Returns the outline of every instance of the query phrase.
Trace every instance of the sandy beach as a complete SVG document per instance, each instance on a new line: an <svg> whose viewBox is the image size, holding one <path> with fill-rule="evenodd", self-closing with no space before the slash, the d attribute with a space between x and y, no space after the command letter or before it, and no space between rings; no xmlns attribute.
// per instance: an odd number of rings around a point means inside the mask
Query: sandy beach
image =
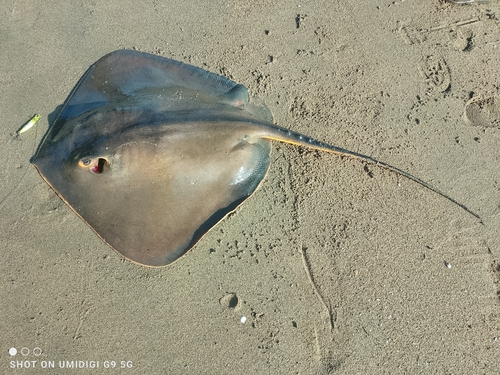
<svg viewBox="0 0 500 375"><path fill-rule="evenodd" d="M500 361L500 3L458 5L442 0L392 0L335 2L241 1L61 1L3 0L0 5L0 106L1 120L0 225L1 276L0 373L35 374L56 373L199 374L498 374ZM394 165L424 180L468 207L479 219L432 191L380 166L286 144L274 143L269 172L257 191L202 238L183 258L163 268L146 268L126 260L104 243L47 185L29 161L61 105L87 68L107 53L120 49L134 49L189 63L239 82L269 106L278 125ZM42 117L36 126L21 135L15 132L37 112Z"/></svg>

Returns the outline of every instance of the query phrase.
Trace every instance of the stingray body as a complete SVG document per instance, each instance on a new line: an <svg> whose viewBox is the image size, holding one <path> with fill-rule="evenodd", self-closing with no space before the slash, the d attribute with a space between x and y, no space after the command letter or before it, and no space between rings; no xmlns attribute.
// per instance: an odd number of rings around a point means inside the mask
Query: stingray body
<svg viewBox="0 0 500 375"><path fill-rule="evenodd" d="M49 128L31 161L45 180L55 191L102 239L123 256L137 263L149 266L163 266L176 260L188 250L212 227L253 193L266 174L270 161L271 139L355 157L384 166L413 180L444 196L468 211L465 207L423 181L401 170L363 155L329 145L274 125L271 113L267 107L255 98L250 99L246 88L226 78L178 61L136 51L120 50L106 55L89 68L74 88L53 124Z"/></svg>

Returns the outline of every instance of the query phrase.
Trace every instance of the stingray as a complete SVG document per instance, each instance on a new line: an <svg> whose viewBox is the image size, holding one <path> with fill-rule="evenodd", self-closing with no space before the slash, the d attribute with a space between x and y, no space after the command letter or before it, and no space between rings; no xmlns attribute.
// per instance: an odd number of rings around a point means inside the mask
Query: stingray
<svg viewBox="0 0 500 375"><path fill-rule="evenodd" d="M337 154L350 156L385 167L414 181L441 195L477 217L473 212L436 188L400 169L361 154L333 146L275 125L270 111L257 97L251 97L244 86L224 77L185 63L158 56L131 50L118 50L103 57L90 67L81 78L64 103L57 117L47 131L31 161L44 179L64 202L104 241L127 259L146 266L163 266L173 262L184 254L211 228L252 194L266 175L270 163L271 141L279 141Z"/></svg>

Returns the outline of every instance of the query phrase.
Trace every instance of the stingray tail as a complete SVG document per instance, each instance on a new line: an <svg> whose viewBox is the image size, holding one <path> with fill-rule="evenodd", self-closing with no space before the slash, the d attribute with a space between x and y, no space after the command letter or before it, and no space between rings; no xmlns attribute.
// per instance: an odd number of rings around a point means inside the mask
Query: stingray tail
<svg viewBox="0 0 500 375"><path fill-rule="evenodd" d="M480 216L468 208L463 204L457 201L448 195L421 179L401 169L375 159L369 156L330 145L309 137L303 135L274 125L273 128L274 131L265 136L263 138L279 141L286 143L307 147L313 149L350 157L359 159L365 162L381 166L413 181L440 195L460 207L464 210L478 219L481 220Z"/></svg>

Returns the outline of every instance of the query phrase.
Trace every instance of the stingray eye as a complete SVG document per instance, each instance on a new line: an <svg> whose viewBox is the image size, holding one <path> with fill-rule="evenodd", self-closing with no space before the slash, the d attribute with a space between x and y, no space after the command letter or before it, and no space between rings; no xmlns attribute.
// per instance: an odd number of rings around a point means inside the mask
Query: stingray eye
<svg viewBox="0 0 500 375"><path fill-rule="evenodd" d="M83 168L89 167L91 163L91 159L89 158L84 158L79 160L78 165Z"/></svg>
<svg viewBox="0 0 500 375"><path fill-rule="evenodd" d="M103 173L105 165L106 165L107 161L107 159L103 158L89 158L88 157L80 159L78 163L79 167L87 169L91 172L96 174L100 174Z"/></svg>

